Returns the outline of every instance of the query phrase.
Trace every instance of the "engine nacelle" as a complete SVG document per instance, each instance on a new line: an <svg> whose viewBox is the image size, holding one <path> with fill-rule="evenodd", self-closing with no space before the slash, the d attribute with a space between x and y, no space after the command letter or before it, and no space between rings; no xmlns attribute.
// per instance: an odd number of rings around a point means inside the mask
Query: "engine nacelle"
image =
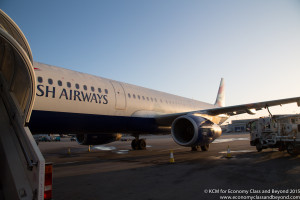
<svg viewBox="0 0 300 200"><path fill-rule="evenodd" d="M217 138L221 136L222 132L221 128L218 125L203 117L194 115L185 115L179 117L175 119L172 125L171 130L172 136L175 142L180 145L189 147L196 146L201 146L209 144Z"/></svg>
<svg viewBox="0 0 300 200"><path fill-rule="evenodd" d="M110 143L115 141L120 140L120 139L122 135L120 134L77 134L76 137L77 142L82 145L98 145Z"/></svg>
<svg viewBox="0 0 300 200"><path fill-rule="evenodd" d="M257 113L256 109L246 109L246 112L251 115L255 115Z"/></svg>

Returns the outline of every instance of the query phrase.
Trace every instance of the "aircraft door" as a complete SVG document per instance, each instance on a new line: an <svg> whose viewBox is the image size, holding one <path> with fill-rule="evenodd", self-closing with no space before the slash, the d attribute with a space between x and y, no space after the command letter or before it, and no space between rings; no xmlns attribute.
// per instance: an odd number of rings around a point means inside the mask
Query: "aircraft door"
<svg viewBox="0 0 300 200"><path fill-rule="evenodd" d="M122 84L114 81L111 81L111 83L114 89L115 95L115 108L118 110L125 110L126 108L126 97L124 89L122 85L120 85Z"/></svg>

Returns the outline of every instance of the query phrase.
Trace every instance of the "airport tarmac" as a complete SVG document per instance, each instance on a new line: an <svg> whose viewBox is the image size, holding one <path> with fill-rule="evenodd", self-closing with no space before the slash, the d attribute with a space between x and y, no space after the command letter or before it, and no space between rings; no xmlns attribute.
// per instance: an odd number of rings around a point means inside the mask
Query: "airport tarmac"
<svg viewBox="0 0 300 200"><path fill-rule="evenodd" d="M170 136L145 136L147 143L147 150L137 151L132 151L130 145L131 141L120 141L100 146L92 146L92 152L88 152L88 146L79 145L75 142L70 142L70 138L62 138L62 142L40 142L39 146L47 162L53 162L54 169L53 174L53 199L86 199L90 200L94 199L111 200L115 199L146 200L187 199L220 199L224 196L243 196L250 199L249 195L285 195L300 196L300 157L291 157L288 153L270 149L265 150L259 153L249 143L249 133L241 134L224 134L211 145L208 152L193 152L188 148L177 145ZM170 163L170 149L174 152L175 163ZM226 159L228 144L233 158Z"/></svg>

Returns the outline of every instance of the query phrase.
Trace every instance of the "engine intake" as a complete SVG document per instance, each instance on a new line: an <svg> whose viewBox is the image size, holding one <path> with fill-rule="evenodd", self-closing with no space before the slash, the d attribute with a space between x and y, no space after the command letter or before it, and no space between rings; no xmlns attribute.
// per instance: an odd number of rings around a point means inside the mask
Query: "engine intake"
<svg viewBox="0 0 300 200"><path fill-rule="evenodd" d="M120 139L122 135L120 134L77 134L76 137L77 142L82 145L98 145L110 143L116 141Z"/></svg>
<svg viewBox="0 0 300 200"><path fill-rule="evenodd" d="M191 115L185 115L175 119L172 125L171 130L172 136L175 142L180 145L189 147L198 145L201 146L209 144L217 138L221 136L222 132L221 128L216 124L215 124L209 120L201 116Z"/></svg>

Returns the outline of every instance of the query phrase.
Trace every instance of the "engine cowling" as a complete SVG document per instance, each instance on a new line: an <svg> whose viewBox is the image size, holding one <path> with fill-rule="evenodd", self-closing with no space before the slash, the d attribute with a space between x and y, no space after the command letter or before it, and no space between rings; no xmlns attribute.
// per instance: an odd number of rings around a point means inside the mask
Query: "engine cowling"
<svg viewBox="0 0 300 200"><path fill-rule="evenodd" d="M221 136L222 132L220 126L201 116L191 115L185 115L177 118L174 121L171 128L172 137L176 143L182 146L190 147L195 146L201 146L209 144L215 140L217 138Z"/></svg>
<svg viewBox="0 0 300 200"><path fill-rule="evenodd" d="M256 109L246 109L246 112L251 115L255 115L257 113Z"/></svg>
<svg viewBox="0 0 300 200"><path fill-rule="evenodd" d="M115 141L120 140L120 139L122 135L120 134L77 134L76 136L76 140L79 144L84 145L98 145L110 143Z"/></svg>

